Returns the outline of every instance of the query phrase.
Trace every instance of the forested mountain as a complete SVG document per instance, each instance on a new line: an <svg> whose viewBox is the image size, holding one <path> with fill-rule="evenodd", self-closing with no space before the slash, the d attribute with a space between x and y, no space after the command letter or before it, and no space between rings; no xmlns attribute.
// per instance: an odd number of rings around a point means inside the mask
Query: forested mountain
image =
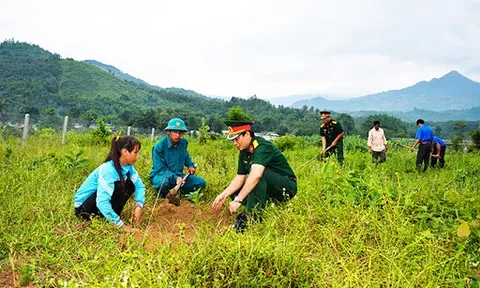
<svg viewBox="0 0 480 288"><path fill-rule="evenodd" d="M64 116L70 116L70 123L77 122L88 124L100 117L111 124L128 125L148 129L152 128L163 129L171 117L183 117L190 129L197 129L201 126L202 117L215 132L226 128L222 121L231 107L238 105L250 113L256 122L254 126L257 131L275 131L280 134L289 133L300 135L311 135L317 133L320 122L317 111L313 109L295 109L281 106L277 108L268 102L254 97L248 99L232 98L228 101L204 97L192 91L179 88L161 89L147 87L143 84L119 78L113 73L84 62L80 62L69 59L63 59L57 54L53 54L35 45L7 40L0 44L0 121L21 122L25 113L29 113L32 123L39 123L47 126L60 128Z"/></svg>
<svg viewBox="0 0 480 288"><path fill-rule="evenodd" d="M321 97L296 102L291 106L296 107L301 107L305 105L321 109L326 108L343 112L362 111L410 111L414 109L420 109L434 111L459 110L468 109L474 107L480 107L480 83L475 82L467 78L456 71L452 71L438 79L435 78L430 81L423 81L409 87L403 89L390 91L344 100L328 100Z"/></svg>

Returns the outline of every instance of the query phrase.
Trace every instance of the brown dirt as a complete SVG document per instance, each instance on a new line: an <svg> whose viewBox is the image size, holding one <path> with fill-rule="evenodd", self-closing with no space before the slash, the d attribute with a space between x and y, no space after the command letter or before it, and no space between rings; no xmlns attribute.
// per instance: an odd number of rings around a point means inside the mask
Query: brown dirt
<svg viewBox="0 0 480 288"><path fill-rule="evenodd" d="M144 235L147 241L146 250L154 249L156 243L165 243L178 244L179 242L190 243L197 237L200 230L204 229L213 235L231 226L233 222L233 217L224 207L219 211L214 211L209 204L201 204L195 208L193 203L182 198L180 206L176 206L163 200L156 205L152 219L141 235L136 234L135 238L140 241ZM151 211L145 211L144 218L144 222L149 220Z"/></svg>

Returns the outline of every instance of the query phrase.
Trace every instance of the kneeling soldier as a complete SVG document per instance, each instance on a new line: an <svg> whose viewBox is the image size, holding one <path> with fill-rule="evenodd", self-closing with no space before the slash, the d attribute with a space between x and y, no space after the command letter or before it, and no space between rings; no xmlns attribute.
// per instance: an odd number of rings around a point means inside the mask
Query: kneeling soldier
<svg viewBox="0 0 480 288"><path fill-rule="evenodd" d="M285 157L272 143L260 137L255 136L251 126L254 122L244 121L225 121L226 125L229 126L228 140L232 140L237 149L240 151L238 165L237 174L227 188L217 196L212 205L213 209L217 210L222 207L227 197L234 197L233 201L229 203L229 209L231 213L235 213L242 204L246 206L248 212L252 212L256 215L260 215L264 208L268 200L280 202L287 201L296 195L297 189L296 177ZM238 216L234 226L237 232L241 232L246 228L247 216L243 213Z"/></svg>

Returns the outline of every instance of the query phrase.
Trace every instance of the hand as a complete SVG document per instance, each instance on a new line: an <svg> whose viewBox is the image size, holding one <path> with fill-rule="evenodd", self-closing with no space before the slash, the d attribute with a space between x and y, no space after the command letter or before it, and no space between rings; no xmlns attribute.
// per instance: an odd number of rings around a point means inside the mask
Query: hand
<svg viewBox="0 0 480 288"><path fill-rule="evenodd" d="M226 197L222 193L217 196L212 204L212 208L215 210L216 210L220 209L223 205L225 201Z"/></svg>
<svg viewBox="0 0 480 288"><path fill-rule="evenodd" d="M143 212L143 208L142 208L138 206L137 205L134 209L133 214L133 221L135 224L139 224L141 221Z"/></svg>
<svg viewBox="0 0 480 288"><path fill-rule="evenodd" d="M188 173L193 175L194 173L195 175L196 169L193 167L188 167L187 172Z"/></svg>
<svg viewBox="0 0 480 288"><path fill-rule="evenodd" d="M388 146L385 145L385 152L389 151L388 150Z"/></svg>
<svg viewBox="0 0 480 288"><path fill-rule="evenodd" d="M243 204L233 201L231 203L230 201L229 209L232 214L236 212L240 207Z"/></svg>
<svg viewBox="0 0 480 288"><path fill-rule="evenodd" d="M325 148L322 148L322 150L321 154L325 154L326 150Z"/></svg>
<svg viewBox="0 0 480 288"><path fill-rule="evenodd" d="M132 227L128 225L124 225L123 227L122 225L123 230L128 233L139 233L141 230L137 228L132 228Z"/></svg>
<svg viewBox="0 0 480 288"><path fill-rule="evenodd" d="M415 148L413 146L412 148L411 146L410 151L413 152Z"/></svg>
<svg viewBox="0 0 480 288"><path fill-rule="evenodd" d="M185 183L185 182L182 177L177 177L176 182L177 185L183 186Z"/></svg>
<svg viewBox="0 0 480 288"><path fill-rule="evenodd" d="M330 144L331 147L335 147L337 143L337 141L333 141L331 145Z"/></svg>

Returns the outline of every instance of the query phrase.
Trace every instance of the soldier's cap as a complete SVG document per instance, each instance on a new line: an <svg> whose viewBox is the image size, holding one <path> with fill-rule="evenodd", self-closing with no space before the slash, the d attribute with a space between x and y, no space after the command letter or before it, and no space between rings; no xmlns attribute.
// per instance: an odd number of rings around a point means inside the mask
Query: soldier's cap
<svg viewBox="0 0 480 288"><path fill-rule="evenodd" d="M225 123L228 127L228 132L227 139L229 140L233 140L237 138L242 133L253 129L252 128L253 121L243 120L244 121L234 120L226 120Z"/></svg>
<svg viewBox="0 0 480 288"><path fill-rule="evenodd" d="M321 111L320 113L321 119L324 119L330 116L331 113L328 111Z"/></svg>

